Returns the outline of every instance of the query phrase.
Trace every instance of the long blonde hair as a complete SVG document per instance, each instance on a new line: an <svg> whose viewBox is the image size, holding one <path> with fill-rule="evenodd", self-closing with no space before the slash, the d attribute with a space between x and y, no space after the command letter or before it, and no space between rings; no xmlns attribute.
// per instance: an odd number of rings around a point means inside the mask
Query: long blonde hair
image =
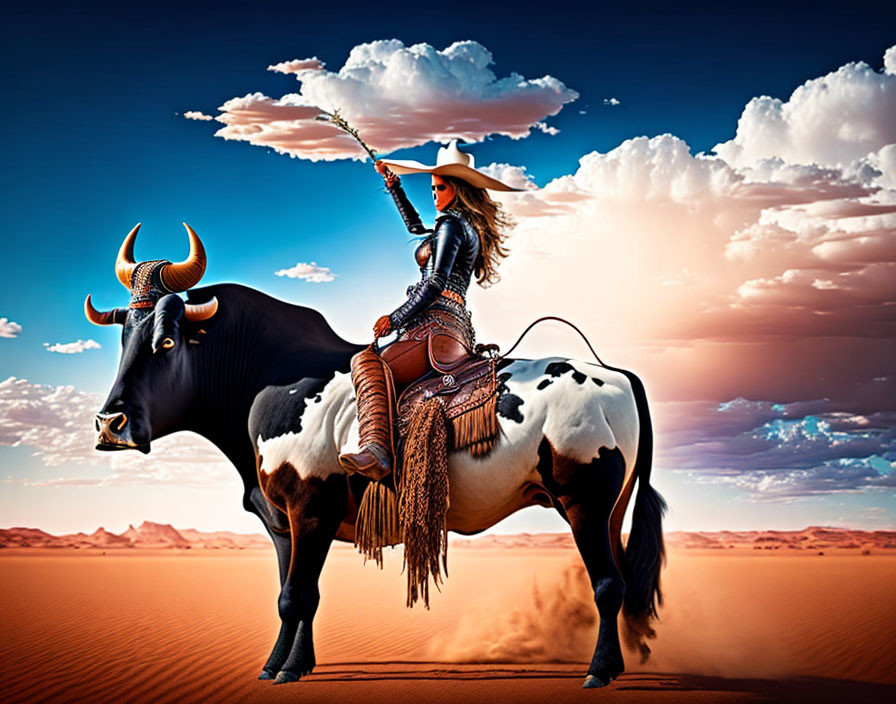
<svg viewBox="0 0 896 704"><path fill-rule="evenodd" d="M507 237L507 232L515 223L499 204L493 201L485 189L475 187L463 180L455 177L441 176L442 179L454 186L457 195L451 207L459 209L479 233L480 241L480 253L475 264L475 272L478 284L485 286L496 283L500 278L497 269L500 259L506 257L508 252L503 245Z"/></svg>

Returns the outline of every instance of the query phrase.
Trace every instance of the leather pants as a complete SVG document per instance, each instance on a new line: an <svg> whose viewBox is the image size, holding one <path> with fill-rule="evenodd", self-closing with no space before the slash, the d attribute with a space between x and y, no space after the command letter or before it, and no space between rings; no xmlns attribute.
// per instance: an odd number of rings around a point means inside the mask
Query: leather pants
<svg viewBox="0 0 896 704"><path fill-rule="evenodd" d="M433 307L418 316L409 328L401 332L396 341L381 349L380 356L388 365L391 371L397 394L412 383L431 372L450 373L462 361L471 354L474 346L473 332L465 310L461 309L457 312L439 307Z"/></svg>

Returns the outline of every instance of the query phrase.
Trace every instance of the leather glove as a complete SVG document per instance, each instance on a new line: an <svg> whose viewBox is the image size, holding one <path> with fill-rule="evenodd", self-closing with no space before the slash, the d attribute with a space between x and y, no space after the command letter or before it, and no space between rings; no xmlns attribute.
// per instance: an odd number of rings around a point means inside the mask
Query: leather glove
<svg viewBox="0 0 896 704"><path fill-rule="evenodd" d="M391 188L400 183L399 177L390 170L386 164L378 160L374 165L374 167L379 174L383 177L387 188Z"/></svg>
<svg viewBox="0 0 896 704"><path fill-rule="evenodd" d="M373 332L377 338L383 337L389 334L393 330L389 316L381 316L376 322L373 327Z"/></svg>

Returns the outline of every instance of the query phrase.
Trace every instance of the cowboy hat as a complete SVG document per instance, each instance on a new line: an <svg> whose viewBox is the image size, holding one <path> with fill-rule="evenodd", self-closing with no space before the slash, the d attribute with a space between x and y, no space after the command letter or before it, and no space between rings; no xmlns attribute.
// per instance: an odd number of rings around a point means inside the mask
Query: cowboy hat
<svg viewBox="0 0 896 704"><path fill-rule="evenodd" d="M414 160L395 160L381 159L382 163L389 167L395 174L400 175L415 173L429 173L440 176L448 176L462 179L474 187L505 191L518 191L522 190L507 185L475 169L473 155L460 151L457 146L457 140L453 139L446 147L441 147L438 152L435 166L428 166Z"/></svg>

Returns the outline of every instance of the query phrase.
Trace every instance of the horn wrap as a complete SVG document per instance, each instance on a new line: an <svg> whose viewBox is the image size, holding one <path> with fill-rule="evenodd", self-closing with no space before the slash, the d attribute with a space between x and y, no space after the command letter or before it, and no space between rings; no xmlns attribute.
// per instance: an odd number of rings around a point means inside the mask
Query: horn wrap
<svg viewBox="0 0 896 704"><path fill-rule="evenodd" d="M187 231L190 242L190 251L188 257L182 262L165 265L160 272L163 283L167 289L173 292L185 291L196 285L200 280L205 272L207 261L204 247L196 234L189 225L183 223Z"/></svg>
<svg viewBox="0 0 896 704"><path fill-rule="evenodd" d="M218 308L218 300L214 297L206 303L198 304L185 303L185 309L184 318L189 321L194 322L204 321L214 316Z"/></svg>
<svg viewBox="0 0 896 704"><path fill-rule="evenodd" d="M134 245L141 223L138 223L129 233L125 238L121 246L116 260L115 269L116 276L122 284L130 291L132 274L137 264L134 259Z"/></svg>
<svg viewBox="0 0 896 704"><path fill-rule="evenodd" d="M85 315L90 322L96 325L103 326L115 324L124 324L127 317L127 309L115 308L110 311L99 311L92 306L91 295L88 294L84 304Z"/></svg>

